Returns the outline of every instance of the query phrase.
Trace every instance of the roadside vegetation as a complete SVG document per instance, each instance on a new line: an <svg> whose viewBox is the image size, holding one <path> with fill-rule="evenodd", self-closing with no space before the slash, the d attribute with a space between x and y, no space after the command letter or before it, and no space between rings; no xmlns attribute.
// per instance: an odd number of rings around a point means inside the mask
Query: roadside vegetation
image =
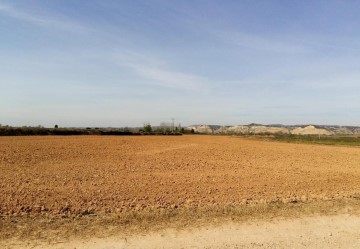
<svg viewBox="0 0 360 249"><path fill-rule="evenodd" d="M21 240L29 240L44 241L50 244L64 242L73 238L80 238L103 237L115 235L124 235L140 233L147 231L154 232L163 229L167 229L171 228L176 229L187 227L199 227L210 224L215 225L224 224L224 222L248 222L254 220L272 220L275 218L289 219L303 217L309 217L317 215L333 215L346 213L352 215L358 215L360 211L359 199L343 199L341 200L323 200L308 202L288 203L276 202L265 204L255 204L235 206L231 205L223 206L211 206L200 208L183 207L176 209L154 209L138 211L134 211L117 214L106 214L68 217L54 216L49 217L43 216L9 217L0 217L0 247L3 241L6 245L7 239L17 238Z"/></svg>

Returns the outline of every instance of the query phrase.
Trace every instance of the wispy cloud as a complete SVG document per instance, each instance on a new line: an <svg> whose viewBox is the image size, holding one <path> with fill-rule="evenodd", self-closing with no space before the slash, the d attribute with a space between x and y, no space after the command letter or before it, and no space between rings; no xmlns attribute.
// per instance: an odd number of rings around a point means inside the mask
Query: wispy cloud
<svg viewBox="0 0 360 249"><path fill-rule="evenodd" d="M345 51L352 52L359 52L360 50L358 42L354 42L344 37L335 37L327 35L312 34L310 35L276 35L274 34L270 37L260 34L253 34L232 30L226 31L209 29L207 32L221 42L227 44L259 51L279 54L290 55L311 54L311 53L335 50L343 52Z"/></svg>
<svg viewBox="0 0 360 249"><path fill-rule="evenodd" d="M162 61L137 54L133 53L122 54L113 56L113 62L120 66L129 68L134 71L137 75L151 84L163 87L193 91L202 91L206 90L210 82L206 78L188 73L184 73L168 69L168 65Z"/></svg>
<svg viewBox="0 0 360 249"><path fill-rule="evenodd" d="M90 28L80 24L73 21L65 20L65 18L55 17L51 17L43 13L35 12L28 10L24 10L11 5L0 3L0 15L4 15L15 19L38 26L50 28L60 29L65 31L74 32L82 32L89 31Z"/></svg>
<svg viewBox="0 0 360 249"><path fill-rule="evenodd" d="M224 45L241 47L246 49L255 50L258 52L267 52L290 55L314 52L314 46L311 45L300 40L295 40L292 34L286 35L282 34L280 35L272 34L269 36L259 33L254 33L243 31L236 26L226 25L222 25L212 19L201 17L198 13L194 13L194 8L186 9L177 8L172 10L177 14L179 23L180 22L195 34L201 33L209 40L214 40ZM226 11L224 15L229 14Z"/></svg>
<svg viewBox="0 0 360 249"><path fill-rule="evenodd" d="M306 46L300 43L290 40L285 37L271 38L263 36L249 34L236 31L231 31L227 32L223 31L209 31L220 41L229 44L250 49L281 54L293 54L308 53L314 51L310 46Z"/></svg>
<svg viewBox="0 0 360 249"><path fill-rule="evenodd" d="M360 74L356 72L337 72L335 73L329 73L326 75L307 77L300 77L291 81L293 84L298 86L305 87L308 89L313 89L322 90L333 91L335 96L341 92L355 90L359 90L360 88L359 82ZM348 92L348 95L350 95L354 92Z"/></svg>

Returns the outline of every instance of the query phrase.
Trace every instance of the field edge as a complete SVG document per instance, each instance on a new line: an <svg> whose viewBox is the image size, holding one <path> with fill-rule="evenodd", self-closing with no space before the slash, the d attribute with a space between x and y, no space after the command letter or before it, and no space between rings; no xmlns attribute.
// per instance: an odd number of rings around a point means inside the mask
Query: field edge
<svg viewBox="0 0 360 249"><path fill-rule="evenodd" d="M355 198L351 199L331 200L321 200L305 202L288 203L276 202L265 204L253 204L233 206L211 206L199 208L187 207L182 207L175 209L155 209L129 212L118 214L105 214L82 216L64 217L58 216L46 217L42 216L24 217L8 217L4 216L0 218L0 239L5 246L8 241L18 240L21 241L39 241L50 243L78 238L84 239L98 237L98 238L119 235L124 235L158 231L164 229L178 229L207 226L212 225L219 225L228 222L243 222L260 220L287 219L305 217L319 215L332 215L343 214L360 215L360 199Z"/></svg>

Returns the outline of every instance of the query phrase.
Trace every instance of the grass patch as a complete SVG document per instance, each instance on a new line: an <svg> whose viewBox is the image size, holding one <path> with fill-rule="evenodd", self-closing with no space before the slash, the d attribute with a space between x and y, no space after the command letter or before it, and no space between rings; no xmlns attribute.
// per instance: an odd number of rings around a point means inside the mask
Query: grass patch
<svg viewBox="0 0 360 249"><path fill-rule="evenodd" d="M306 143L315 144L334 145L355 146L360 146L360 137L356 136L312 136L300 135L302 136L296 135L276 135L271 137L267 137L265 138L274 141L279 141L293 143Z"/></svg>

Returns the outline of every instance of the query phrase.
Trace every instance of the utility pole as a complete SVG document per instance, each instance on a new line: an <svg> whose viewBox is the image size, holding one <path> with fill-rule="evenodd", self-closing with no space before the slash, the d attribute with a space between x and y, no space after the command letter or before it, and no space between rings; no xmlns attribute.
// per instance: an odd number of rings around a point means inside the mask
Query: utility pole
<svg viewBox="0 0 360 249"><path fill-rule="evenodd" d="M176 119L172 118L172 131L174 134L174 120Z"/></svg>

